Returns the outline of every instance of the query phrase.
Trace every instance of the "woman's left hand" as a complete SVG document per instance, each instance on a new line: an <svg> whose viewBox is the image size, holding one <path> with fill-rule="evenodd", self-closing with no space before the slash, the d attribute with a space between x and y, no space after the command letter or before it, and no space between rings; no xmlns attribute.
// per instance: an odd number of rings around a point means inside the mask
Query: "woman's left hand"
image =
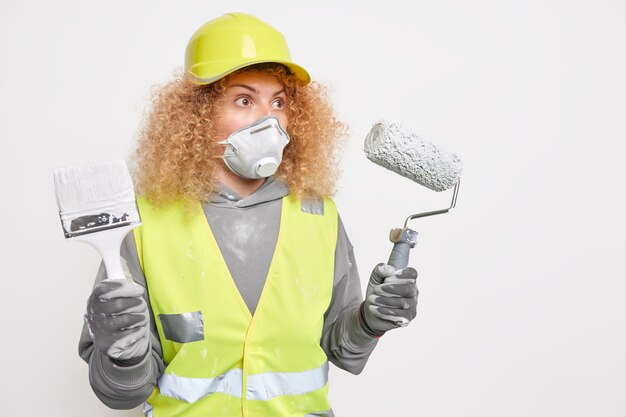
<svg viewBox="0 0 626 417"><path fill-rule="evenodd" d="M368 285L365 299L360 307L361 324L365 332L375 337L379 337L387 331L399 327L407 326L411 320L415 319L416 313L418 290L416 285L417 271L411 267L398 270L388 264L380 263L372 271Z"/></svg>

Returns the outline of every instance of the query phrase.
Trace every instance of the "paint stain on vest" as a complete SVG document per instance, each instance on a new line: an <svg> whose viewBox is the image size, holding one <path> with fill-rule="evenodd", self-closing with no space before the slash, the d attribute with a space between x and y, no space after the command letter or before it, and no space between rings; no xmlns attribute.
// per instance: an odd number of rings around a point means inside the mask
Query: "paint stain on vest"
<svg viewBox="0 0 626 417"><path fill-rule="evenodd" d="M193 240L189 240L187 244L187 249L185 252L185 256L186 256L192 260L192 261L197 262L197 260L193 255L191 251L191 250L193 246Z"/></svg>
<svg viewBox="0 0 626 417"><path fill-rule="evenodd" d="M211 373L210 375L215 375L215 372L217 365L218 358L214 358L214 360Z"/></svg>
<svg viewBox="0 0 626 417"><path fill-rule="evenodd" d="M295 277L295 282L301 293L306 299L311 299L317 296L318 288L317 281L313 281L313 282L301 279L300 277Z"/></svg>
<svg viewBox="0 0 626 417"><path fill-rule="evenodd" d="M273 354L275 358L279 359L282 358L283 354L284 354L284 350L282 346L274 345L271 349Z"/></svg>

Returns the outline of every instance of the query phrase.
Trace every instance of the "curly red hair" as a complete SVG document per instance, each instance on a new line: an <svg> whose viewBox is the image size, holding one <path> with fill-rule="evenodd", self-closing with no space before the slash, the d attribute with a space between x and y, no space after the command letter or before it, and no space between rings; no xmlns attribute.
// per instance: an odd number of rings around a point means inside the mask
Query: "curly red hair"
<svg viewBox="0 0 626 417"><path fill-rule="evenodd" d="M187 73L176 72L174 79L152 90L153 101L139 135L137 145L132 155L135 180L138 193L143 195L155 205L162 205L181 199L188 201L207 201L217 186L216 174L221 160L222 148L215 139L215 121L216 110L223 101L226 81L229 75L209 85L197 85ZM333 109L328 98L327 88L314 81L305 85L292 74L287 67L280 64L268 63L245 67L233 73L248 71L260 71L272 74L285 86L288 98L287 103L288 131L291 141L283 151L283 160L275 175L276 179L287 184L291 193L302 198L332 196L336 193L335 185L340 173L339 160L344 138L348 135L346 126L335 118Z"/></svg>

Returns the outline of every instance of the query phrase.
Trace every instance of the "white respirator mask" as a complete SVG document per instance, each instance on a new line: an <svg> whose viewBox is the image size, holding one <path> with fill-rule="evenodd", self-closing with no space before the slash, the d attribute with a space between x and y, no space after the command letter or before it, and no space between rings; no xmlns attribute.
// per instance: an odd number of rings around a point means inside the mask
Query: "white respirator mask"
<svg viewBox="0 0 626 417"><path fill-rule="evenodd" d="M228 138L218 143L227 145L223 155L223 159L228 168L236 174L244 178L255 179L269 177L275 173L282 160L282 152L290 139L287 133L281 126L278 119L273 116L265 116L252 124L233 133Z"/></svg>

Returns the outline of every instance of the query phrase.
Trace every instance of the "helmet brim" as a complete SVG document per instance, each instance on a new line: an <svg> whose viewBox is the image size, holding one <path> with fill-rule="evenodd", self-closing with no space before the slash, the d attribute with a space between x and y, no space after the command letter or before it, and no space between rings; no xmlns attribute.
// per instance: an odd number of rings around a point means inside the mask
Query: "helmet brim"
<svg viewBox="0 0 626 417"><path fill-rule="evenodd" d="M189 72L193 77L196 84L203 85L210 84L242 68L261 63L278 63L284 65L289 68L296 78L303 82L305 85L311 82L311 78L308 72L302 67L292 62L277 60L259 60L244 63L239 65L224 65L223 68L211 68L213 69L204 68L204 72L201 68L194 68Z"/></svg>

